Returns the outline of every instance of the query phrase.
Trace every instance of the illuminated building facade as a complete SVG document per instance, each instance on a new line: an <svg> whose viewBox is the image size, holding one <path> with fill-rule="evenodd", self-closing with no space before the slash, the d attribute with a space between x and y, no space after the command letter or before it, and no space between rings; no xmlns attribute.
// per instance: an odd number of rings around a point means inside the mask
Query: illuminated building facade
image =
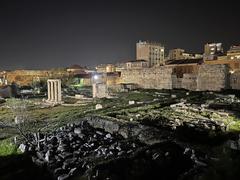
<svg viewBox="0 0 240 180"><path fill-rule="evenodd" d="M223 50L222 43L207 43L206 45L205 43L204 50L204 59L207 60L216 60L217 58L217 56L223 55Z"/></svg>
<svg viewBox="0 0 240 180"><path fill-rule="evenodd" d="M156 43L144 41L138 41L140 42L136 43L136 59L139 60L145 60L148 62L148 66L151 67L156 66L160 66L164 64L164 45L163 47L160 43Z"/></svg>

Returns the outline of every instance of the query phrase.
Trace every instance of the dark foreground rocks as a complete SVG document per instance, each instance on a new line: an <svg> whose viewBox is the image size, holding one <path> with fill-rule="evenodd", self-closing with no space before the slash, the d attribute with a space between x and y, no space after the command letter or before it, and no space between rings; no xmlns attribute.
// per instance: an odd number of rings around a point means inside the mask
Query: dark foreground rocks
<svg viewBox="0 0 240 180"><path fill-rule="evenodd" d="M155 129L136 124L131 124L127 125L120 122L102 121L96 118L81 120L74 124L69 124L49 134L44 134L38 133L29 135L30 141L22 145L31 156L34 163L38 166L47 170L52 176L55 179L61 180L73 178L102 179L124 180L125 179L154 179L154 177L161 179L177 179L186 177L190 174L192 176L207 165L203 157L199 156L197 152L190 148L182 146L171 140L170 135Z"/></svg>
<svg viewBox="0 0 240 180"><path fill-rule="evenodd" d="M43 180L41 179L48 180L52 180L52 176L49 172L33 163L30 156L26 154L22 155L15 155L0 157L0 179L3 180L13 180L17 179L22 180Z"/></svg>
<svg viewBox="0 0 240 180"><path fill-rule="evenodd" d="M133 156L123 157L111 161L107 163L101 163L94 167L89 173L91 179L114 179L118 180L125 179L138 179L142 180L149 179L180 179L188 174L192 169L196 169L194 160L190 157L194 154L190 151L186 150L186 151L176 144L171 142L166 142L150 146L136 152Z"/></svg>

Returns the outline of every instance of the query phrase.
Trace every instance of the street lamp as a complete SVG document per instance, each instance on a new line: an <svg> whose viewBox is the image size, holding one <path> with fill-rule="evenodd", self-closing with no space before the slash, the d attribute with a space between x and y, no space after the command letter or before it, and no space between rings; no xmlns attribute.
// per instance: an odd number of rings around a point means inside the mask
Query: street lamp
<svg viewBox="0 0 240 180"><path fill-rule="evenodd" d="M94 75L93 78L94 80L98 80L99 78L99 76L98 75Z"/></svg>

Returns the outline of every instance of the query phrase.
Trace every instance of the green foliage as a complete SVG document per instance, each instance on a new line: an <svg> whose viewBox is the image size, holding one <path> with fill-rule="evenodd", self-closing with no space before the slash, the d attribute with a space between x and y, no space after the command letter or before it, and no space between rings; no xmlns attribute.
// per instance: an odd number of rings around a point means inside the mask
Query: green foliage
<svg viewBox="0 0 240 180"><path fill-rule="evenodd" d="M154 97L152 93L137 91L132 91L134 92L122 93L118 96L121 96L125 99L123 100L132 101L130 100L139 101L150 101L154 99Z"/></svg>
<svg viewBox="0 0 240 180"><path fill-rule="evenodd" d="M228 126L228 131L232 132L236 132L239 133L240 131L240 121L235 121Z"/></svg>
<svg viewBox="0 0 240 180"><path fill-rule="evenodd" d="M20 154L20 152L17 147L12 141L12 139L4 139L6 140L1 140L0 143L0 156L6 156L11 155Z"/></svg>
<svg viewBox="0 0 240 180"><path fill-rule="evenodd" d="M198 102L201 94L201 92L188 92L191 94L187 95L185 91L170 90L137 90L139 91L134 91L118 93L116 98L110 98L94 99L94 101L80 106L58 106L45 108L39 105L33 105L34 101L38 102L40 100L31 99L31 102L25 102L27 109L26 113L28 116L26 123L28 129L35 131L36 129L52 130L67 123L73 122L84 116L95 115L105 116L122 120L146 121L163 121L161 120L175 121L177 118L179 122L190 121L196 119L203 119L207 118L212 119L215 121L222 122L226 125L229 125L228 131L240 131L240 120L231 114L224 115L224 113L218 113L217 111L207 110L199 111L199 112L191 110L191 108L181 111L179 111L169 107L170 104L180 102L181 98L184 96L187 101ZM13 118L16 113L10 109L3 107L0 110L0 122L13 122ZM9 137L16 134L13 130L14 129L7 128L3 129L0 129L0 138ZM21 101L16 99L10 99L4 104L9 105L13 104L16 106L21 105ZM104 109L95 109L95 104L102 104ZM208 99L213 99L215 95L204 93ZM69 103L74 103L76 99L64 98ZM171 98L171 94L177 95L177 98ZM129 101L135 101L135 104L129 105Z"/></svg>

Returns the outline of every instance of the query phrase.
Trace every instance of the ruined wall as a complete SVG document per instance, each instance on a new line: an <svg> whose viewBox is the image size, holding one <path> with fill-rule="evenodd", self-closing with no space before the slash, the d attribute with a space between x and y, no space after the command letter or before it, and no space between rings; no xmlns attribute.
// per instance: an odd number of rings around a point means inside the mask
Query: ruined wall
<svg viewBox="0 0 240 180"><path fill-rule="evenodd" d="M202 91L210 90L211 91L220 91L221 89L225 89L229 87L229 69L227 65L220 64L218 65L206 65L206 64L200 66L197 77L197 90Z"/></svg>
<svg viewBox="0 0 240 180"><path fill-rule="evenodd" d="M176 74L174 74L173 69L169 67L147 68L140 69L136 70L123 70L121 77L123 83L134 83L138 85L142 88L161 89L181 89L181 88L194 91L198 90L201 91L219 91L223 89L228 89L230 86L229 70L228 65L200 65L197 74L193 73L183 74L183 78L178 78ZM232 85L235 88L240 88L240 74L237 82L232 80L236 84Z"/></svg>
<svg viewBox="0 0 240 180"><path fill-rule="evenodd" d="M215 64L214 65L224 64L229 66L230 70L236 70L240 68L240 64L239 60L235 60L227 59L227 57L224 58L226 59L222 58L224 59L212 60L207 60L203 63L208 64L213 64L211 65Z"/></svg>
<svg viewBox="0 0 240 180"><path fill-rule="evenodd" d="M185 89L189 90L196 91L197 87L197 75L195 74L183 74L183 77L182 78L178 78L177 75L173 75L172 81L173 85L172 84L173 89Z"/></svg>
<svg viewBox="0 0 240 180"><path fill-rule="evenodd" d="M198 72L199 66L201 65L195 64L179 64L175 65L166 65L169 66L173 67L173 73L176 74L177 77L179 78L183 78L183 75L186 74L197 74Z"/></svg>
<svg viewBox="0 0 240 180"><path fill-rule="evenodd" d="M6 73L6 78L9 84L12 84L10 83L14 82L20 85L28 85L32 83L34 79L38 78L38 77L42 78L40 77L46 77L48 76L48 72L46 71L41 71L35 70L37 71L29 70L14 70L16 71L11 71Z"/></svg>
<svg viewBox="0 0 240 180"><path fill-rule="evenodd" d="M162 67L158 67L156 68L152 68L134 69L126 70L122 71L121 77L123 83L133 83L138 84L141 88L158 89L172 89L172 68Z"/></svg>
<svg viewBox="0 0 240 180"><path fill-rule="evenodd" d="M172 88L175 89L181 89L182 87L182 78L178 78L177 75L173 74L175 75L172 75Z"/></svg>
<svg viewBox="0 0 240 180"><path fill-rule="evenodd" d="M10 85L13 81L14 82L19 85L23 86L24 85L30 85L34 82L33 81L40 79L57 78L61 78L69 76L69 74L67 71L63 70L48 70L50 71L44 70L17 70L13 71L10 71L6 73L6 79Z"/></svg>
<svg viewBox="0 0 240 180"><path fill-rule="evenodd" d="M103 98L108 96L108 92L106 83L94 83L93 86L93 98Z"/></svg>
<svg viewBox="0 0 240 180"><path fill-rule="evenodd" d="M232 89L236 89L240 90L240 71L238 71L234 72L234 73L230 75L230 85Z"/></svg>
<svg viewBox="0 0 240 180"><path fill-rule="evenodd" d="M182 84L181 84L183 89L186 89L194 91L197 89L197 75L195 74L184 74L182 80Z"/></svg>
<svg viewBox="0 0 240 180"><path fill-rule="evenodd" d="M107 76L107 78L106 82L108 86L116 85L121 83L121 78L118 76Z"/></svg>

